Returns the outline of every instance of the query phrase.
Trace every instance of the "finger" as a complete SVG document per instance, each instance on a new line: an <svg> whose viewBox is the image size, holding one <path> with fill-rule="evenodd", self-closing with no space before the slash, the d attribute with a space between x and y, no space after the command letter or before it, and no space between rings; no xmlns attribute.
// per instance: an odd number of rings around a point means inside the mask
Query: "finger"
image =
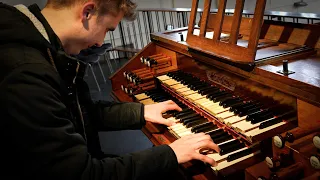
<svg viewBox="0 0 320 180"><path fill-rule="evenodd" d="M174 110L181 111L182 111L182 107L181 109L177 104L173 103L175 104L169 104L166 106L165 107L164 111Z"/></svg>
<svg viewBox="0 0 320 180"><path fill-rule="evenodd" d="M206 140L211 140L211 137L210 136L203 133L204 134L202 134L196 138L193 138L194 141L195 139L195 143L198 142Z"/></svg>
<svg viewBox="0 0 320 180"><path fill-rule="evenodd" d="M179 107L174 101L170 100L164 102L167 103L169 105L175 105L179 108L178 109L174 109L180 111L183 109Z"/></svg>
<svg viewBox="0 0 320 180"><path fill-rule="evenodd" d="M162 118L160 118L157 122L157 123L162 124L167 126L171 126L175 125L175 122L171 120Z"/></svg>
<svg viewBox="0 0 320 180"><path fill-rule="evenodd" d="M217 164L215 160L205 155L200 154L195 152L192 156L193 159L199 160L209 164L212 166L216 166Z"/></svg>
<svg viewBox="0 0 320 180"><path fill-rule="evenodd" d="M195 134L190 134L182 137L181 139L189 140L188 141L188 143L196 143L197 141L197 139L201 138L199 137L206 135L203 133L199 133Z"/></svg>
<svg viewBox="0 0 320 180"><path fill-rule="evenodd" d="M165 100L165 103L170 104L175 104L175 102L171 100L167 100L166 102Z"/></svg>
<svg viewBox="0 0 320 180"><path fill-rule="evenodd" d="M203 148L207 149L211 149L214 150L219 153L220 151L220 149L218 145L216 144L211 140L205 140L197 142L194 146L195 146L195 150L203 149Z"/></svg>

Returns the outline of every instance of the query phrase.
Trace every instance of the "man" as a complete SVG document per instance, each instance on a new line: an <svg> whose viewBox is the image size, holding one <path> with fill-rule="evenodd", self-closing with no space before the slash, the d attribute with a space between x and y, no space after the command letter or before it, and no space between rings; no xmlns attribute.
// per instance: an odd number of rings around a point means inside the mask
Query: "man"
<svg viewBox="0 0 320 180"><path fill-rule="evenodd" d="M126 155L121 157L106 157L101 151L99 144L97 132L103 130L140 129L148 121L168 125L173 123L162 118L161 114L168 110L181 110L178 106L171 101L145 106L139 103L130 103L92 102L88 92L88 88L83 79L84 69L82 63L69 56L78 54L81 50L95 45L100 47L107 32L115 29L122 18L131 19L135 5L129 0L50 0L42 11L35 5L27 7L21 5L13 7L4 4L0 4L0 92L1 138L2 146L1 151L3 168L1 168L0 179L24 179L28 178L45 180L56 179L145 179L176 170L179 164L195 159L214 165L215 161L197 152L202 148L208 148L219 151L218 147L211 140L209 136L203 134L191 135L180 139L169 145L161 145L144 151Z"/></svg>

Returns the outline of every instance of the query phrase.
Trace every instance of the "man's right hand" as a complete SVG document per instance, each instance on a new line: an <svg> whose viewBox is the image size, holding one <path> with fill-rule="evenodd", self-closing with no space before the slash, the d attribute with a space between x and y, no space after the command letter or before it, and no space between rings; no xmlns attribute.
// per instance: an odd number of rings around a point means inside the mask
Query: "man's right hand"
<svg viewBox="0 0 320 180"><path fill-rule="evenodd" d="M194 159L196 160L200 160L213 166L217 165L216 164L215 160L205 155L199 153L199 150L204 149L211 149L220 152L219 146L214 143L209 135L205 135L204 133L200 133L196 134L193 134L185 136L168 145L172 148L176 155L179 164L187 162Z"/></svg>

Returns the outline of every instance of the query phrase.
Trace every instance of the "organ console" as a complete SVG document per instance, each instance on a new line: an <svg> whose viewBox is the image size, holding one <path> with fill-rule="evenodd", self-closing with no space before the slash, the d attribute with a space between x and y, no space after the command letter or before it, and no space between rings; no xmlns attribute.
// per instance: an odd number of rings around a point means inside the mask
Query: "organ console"
<svg viewBox="0 0 320 180"><path fill-rule="evenodd" d="M182 112L171 111L165 112L163 116L177 123L170 127L148 123L142 130L154 145L168 144L186 135L201 132L208 134L220 149L220 153L208 151L201 152L214 159L218 164L212 168L200 163L192 161L181 165L181 172L186 179L284 179L308 177L319 177L317 172L320 167L319 151L320 83L320 57L318 51L320 44L319 34L320 26L315 24L304 24L264 20L263 16L266 0L257 0L254 17L242 17L244 0L237 0L233 17L225 14L226 0L220 0L218 13L211 14L209 10L211 0L206 0L202 16L198 27L194 26L198 4L198 0L193 0L189 27L151 34L152 42L149 44L111 77L113 98L118 101L139 102L145 104L151 104L173 99L182 109Z"/></svg>

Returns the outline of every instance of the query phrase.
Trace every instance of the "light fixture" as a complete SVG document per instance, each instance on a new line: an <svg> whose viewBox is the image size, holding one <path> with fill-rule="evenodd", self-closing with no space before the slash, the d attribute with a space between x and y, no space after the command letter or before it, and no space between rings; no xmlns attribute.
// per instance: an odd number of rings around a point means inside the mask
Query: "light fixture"
<svg viewBox="0 0 320 180"><path fill-rule="evenodd" d="M293 3L294 7L298 7L296 8L301 7L309 5L308 4L302 0L298 2L295 2L294 5Z"/></svg>

